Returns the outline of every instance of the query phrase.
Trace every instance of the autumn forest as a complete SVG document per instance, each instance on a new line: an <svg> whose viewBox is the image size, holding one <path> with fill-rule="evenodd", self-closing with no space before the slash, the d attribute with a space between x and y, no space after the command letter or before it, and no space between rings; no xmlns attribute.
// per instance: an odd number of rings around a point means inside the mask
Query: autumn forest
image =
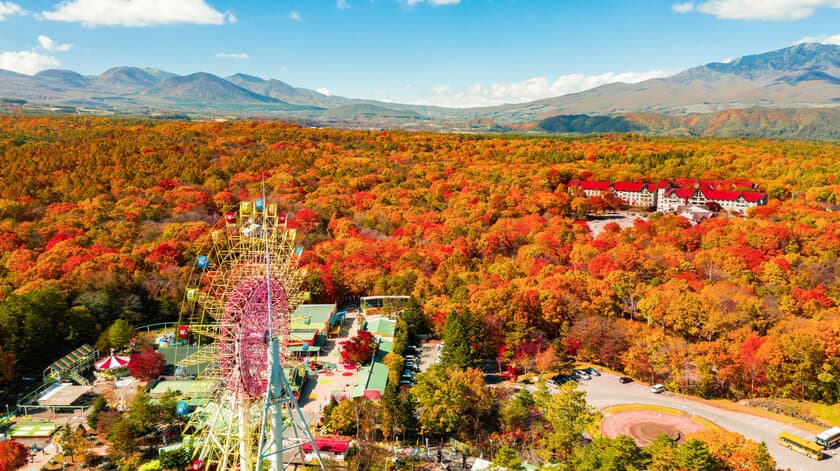
<svg viewBox="0 0 840 471"><path fill-rule="evenodd" d="M455 311L476 317L489 334L482 353L525 370L541 368L541 360L560 354L606 366L632 376L705 397L740 398L768 396L840 402L840 268L839 143L790 140L656 138L622 135L573 138L511 135L466 135L313 129L273 122L168 122L4 116L0 122L0 384L22 374L36 375L60 354L85 342L106 346L108 327L121 318L135 325L177 320L184 286L198 248L222 213L260 194L263 181L269 198L283 208L302 237L305 284L315 302L345 303L369 294L410 294L417 300L437 335L442 335L446 318ZM715 217L693 227L679 216L651 213L626 229L610 223L594 238L586 217L595 213L585 198L566 191L569 179L654 182L678 177L752 180L771 197L768 205L751 209L747 217Z"/></svg>

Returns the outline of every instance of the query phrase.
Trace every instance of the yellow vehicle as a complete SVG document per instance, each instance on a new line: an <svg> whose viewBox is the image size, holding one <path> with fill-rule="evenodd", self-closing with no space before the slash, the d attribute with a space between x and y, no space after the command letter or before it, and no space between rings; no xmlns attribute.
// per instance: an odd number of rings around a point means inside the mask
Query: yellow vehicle
<svg viewBox="0 0 840 471"><path fill-rule="evenodd" d="M779 444L816 460L820 460L824 457L822 447L813 442L787 432L780 432L778 438Z"/></svg>

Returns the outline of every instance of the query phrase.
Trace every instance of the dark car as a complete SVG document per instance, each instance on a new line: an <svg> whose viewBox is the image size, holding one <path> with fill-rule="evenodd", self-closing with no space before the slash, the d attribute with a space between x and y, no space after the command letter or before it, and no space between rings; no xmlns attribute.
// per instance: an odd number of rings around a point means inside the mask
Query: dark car
<svg viewBox="0 0 840 471"><path fill-rule="evenodd" d="M620 378L619 376L619 382L623 384L633 382L633 379L629 377L625 376L621 376Z"/></svg>
<svg viewBox="0 0 840 471"><path fill-rule="evenodd" d="M568 375L557 375L551 379L559 386L567 382L571 381L575 381L578 379L574 376Z"/></svg>
<svg viewBox="0 0 840 471"><path fill-rule="evenodd" d="M601 376L600 372L599 372L593 367L589 367L584 370L592 376Z"/></svg>

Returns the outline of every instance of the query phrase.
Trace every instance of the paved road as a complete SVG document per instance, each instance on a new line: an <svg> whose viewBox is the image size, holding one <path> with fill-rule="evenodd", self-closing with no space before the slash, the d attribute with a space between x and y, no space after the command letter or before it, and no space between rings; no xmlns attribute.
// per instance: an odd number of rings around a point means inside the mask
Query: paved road
<svg viewBox="0 0 840 471"><path fill-rule="evenodd" d="M763 441L767 444L770 454L776 459L778 468L788 468L799 471L822 470L840 470L840 456L834 456L818 462L777 444L778 433L782 430L813 439L806 434L783 423L768 419L718 408L667 392L660 394L651 393L647 385L637 383L619 384L617 376L603 372L601 377L593 377L592 381L580 380L579 384L587 393L587 402L598 408L621 404L630 404L635 403L667 406L701 416L729 430L741 433L746 437L758 441Z"/></svg>
<svg viewBox="0 0 840 471"><path fill-rule="evenodd" d="M343 323L339 336L329 340L327 345L323 348L318 360L330 362L339 366L332 376L318 375L310 378L301 392L299 403L308 424L312 425L318 423L322 406L333 390L340 390L349 392L355 381L356 370L347 370L341 366L339 343L355 336L359 328L358 315L357 311L349 311ZM351 371L354 375L344 376L346 371Z"/></svg>

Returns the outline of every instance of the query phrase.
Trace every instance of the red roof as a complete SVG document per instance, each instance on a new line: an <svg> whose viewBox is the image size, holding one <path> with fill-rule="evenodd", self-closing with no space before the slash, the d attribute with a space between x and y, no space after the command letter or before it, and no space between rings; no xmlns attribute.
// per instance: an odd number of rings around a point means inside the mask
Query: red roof
<svg viewBox="0 0 840 471"><path fill-rule="evenodd" d="M690 188L674 188L665 191L665 196L675 196L679 198L685 199L689 199L694 195L697 190Z"/></svg>
<svg viewBox="0 0 840 471"><path fill-rule="evenodd" d="M695 179L683 178L675 178L674 181L675 185L679 187L692 187L700 183L699 182L699 181Z"/></svg>
<svg viewBox="0 0 840 471"><path fill-rule="evenodd" d="M351 439L337 438L314 438L315 444L320 452L327 452L337 454L342 454L346 453ZM312 452L312 446L309 442L301 444L301 449L305 452Z"/></svg>
<svg viewBox="0 0 840 471"><path fill-rule="evenodd" d="M744 192L743 195L744 199L750 202L758 202L763 200L767 197L765 193L757 192Z"/></svg>
<svg viewBox="0 0 840 471"><path fill-rule="evenodd" d="M741 198L750 202L757 202L761 201L766 197L765 193L757 192L748 192L726 191L705 191L704 193L708 199L727 201L735 201Z"/></svg>
<svg viewBox="0 0 840 471"><path fill-rule="evenodd" d="M615 182L613 185L613 189L617 191L624 191L641 192L647 185L647 183L642 183L620 182Z"/></svg>
<svg viewBox="0 0 840 471"><path fill-rule="evenodd" d="M669 197L675 197L683 199L691 199L699 189L708 200L729 201L735 201L741 198L749 202L756 203L766 199L766 194L759 192L747 192L723 190L720 189L755 187L753 183L747 180L709 180L678 178L673 180L677 187L668 188L669 182L663 180L656 184L628 182L618 182L612 183L605 181L598 181L570 180L566 187L577 187L583 190L594 190L607 191L611 187L616 191L640 192L647 187L648 191L653 191L653 187L666 189L664 196Z"/></svg>
<svg viewBox="0 0 840 471"><path fill-rule="evenodd" d="M713 200L728 201L734 201L743 195L741 192L731 191L713 191L709 190L703 192L707 199Z"/></svg>

